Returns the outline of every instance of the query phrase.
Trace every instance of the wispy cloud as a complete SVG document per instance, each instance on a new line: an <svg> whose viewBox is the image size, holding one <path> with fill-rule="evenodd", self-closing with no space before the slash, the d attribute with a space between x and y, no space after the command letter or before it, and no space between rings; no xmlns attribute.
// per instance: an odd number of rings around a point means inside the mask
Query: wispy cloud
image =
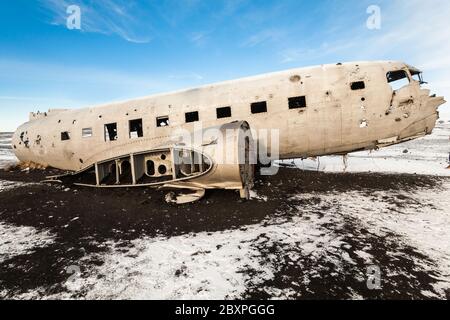
<svg viewBox="0 0 450 320"><path fill-rule="evenodd" d="M242 46L245 47L253 47L261 44L266 42L270 42L277 41L281 40L286 33L285 31L277 29L268 29L261 31L252 35L243 41Z"/></svg>
<svg viewBox="0 0 450 320"><path fill-rule="evenodd" d="M299 48L289 49L282 50L279 54L281 57L281 63L285 63L307 61L312 59L312 58L316 59L325 57L330 56L337 56L341 53L347 50L356 46L356 44L350 42L344 43L336 42L330 43L326 42L322 42L320 46L316 47Z"/></svg>
<svg viewBox="0 0 450 320"><path fill-rule="evenodd" d="M84 32L97 33L108 35L116 35L129 42L136 43L148 43L153 37L153 31L149 14L135 1L117 0L98 0L94 1L80 0L40 0L40 5L48 11L50 18L49 23L65 27L68 15L66 11L69 5L78 5L81 9L81 29Z"/></svg>
<svg viewBox="0 0 450 320"><path fill-rule="evenodd" d="M281 62L288 62L321 57L334 57L342 55L352 58L356 56L369 59L376 57L402 56L414 60L414 62L434 68L450 67L450 30L448 26L448 17L450 13L450 7L447 0L435 0L431 3L418 0L411 0L407 1L382 1L380 5L382 14L382 30L369 31L365 26L365 21L367 17L358 12L347 11L345 20L340 19L337 26L331 24L328 28L339 28L339 33L328 33L322 28L307 27L312 33L300 45L287 47L280 51Z"/></svg>
<svg viewBox="0 0 450 320"><path fill-rule="evenodd" d="M417 0L387 3L382 7L386 30L378 38L376 35L367 39L371 48L367 53L381 52L387 55L392 55L422 69L425 73L425 80L429 81L432 89L439 94L450 98L450 83L447 78L450 73L450 31L448 27L448 18L450 14L450 7L447 0L436 0L428 2ZM448 104L440 109L447 115L450 115L450 110Z"/></svg>
<svg viewBox="0 0 450 320"><path fill-rule="evenodd" d="M309 34L301 39L301 44L288 44L278 51L279 62L285 64L299 64L304 65L342 61L383 59L390 60L401 60L416 66L424 70L426 78L436 93L450 97L450 88L448 77L450 70L450 32L448 26L448 16L450 16L450 7L447 0L424 1L420 0L398 1L385 1L381 0L378 4L380 5L382 22L380 30L368 30L365 25L367 17L364 3L359 3L358 11L351 7L343 7L337 21L332 15L327 22L327 27L317 28L311 25L307 26L306 30L310 30ZM450 109L447 105L440 108L450 116ZM327 30L336 30L336 32L327 32Z"/></svg>
<svg viewBox="0 0 450 320"><path fill-rule="evenodd" d="M208 40L209 34L212 32L210 31L197 31L199 32L194 32L190 33L188 37L189 41L197 46L201 46L205 45Z"/></svg>
<svg viewBox="0 0 450 320"><path fill-rule="evenodd" d="M450 7L447 0L436 0L428 2L417 0L408 0L410 1L386 3L384 7L384 17L386 21L386 30L381 37L372 37L368 39L372 45L372 50L378 50L386 54L392 54L420 68L425 72L425 79L430 83L430 87L436 93L450 98L450 83L447 78L450 73L450 31L448 27L448 16L450 16ZM450 117L450 109L448 104L440 108L441 112L446 117Z"/></svg>

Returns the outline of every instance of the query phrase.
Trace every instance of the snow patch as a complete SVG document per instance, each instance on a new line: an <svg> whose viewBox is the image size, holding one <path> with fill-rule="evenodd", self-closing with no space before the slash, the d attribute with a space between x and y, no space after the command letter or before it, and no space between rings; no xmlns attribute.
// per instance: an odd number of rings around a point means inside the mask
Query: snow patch
<svg viewBox="0 0 450 320"><path fill-rule="evenodd" d="M445 290L450 290L450 181L443 181L442 186L436 190L420 189L413 192L401 191L396 191L395 196L396 206L385 199L391 195L384 191L375 191L369 196L356 191L344 193L330 193L319 196L321 200L338 208L341 214L357 221L372 233L382 237L393 233L398 235L398 242L406 246L411 246L432 260L434 264L421 261L415 261L418 265L431 271L436 271L440 276L434 287L436 291L440 293L441 297L445 297ZM373 257L362 250L354 252L368 264L371 263ZM296 199L307 200L313 196L310 194L295 195ZM393 251L387 255L396 255ZM301 210L309 210L307 207Z"/></svg>
<svg viewBox="0 0 450 320"><path fill-rule="evenodd" d="M250 190L250 199L257 200L261 200L265 202L267 202L268 199L267 196L263 196L258 194L255 190L251 189L253 190Z"/></svg>
<svg viewBox="0 0 450 320"><path fill-rule="evenodd" d="M39 231L33 227L15 226L0 222L0 263L15 256L25 254L32 252L36 248L46 247L54 242L55 236L46 231Z"/></svg>
<svg viewBox="0 0 450 320"><path fill-rule="evenodd" d="M0 180L0 193L3 192L20 187L21 187L28 184L25 183L12 181Z"/></svg>
<svg viewBox="0 0 450 320"><path fill-rule="evenodd" d="M69 298L78 292L87 292L85 298L90 299L234 299L242 297L249 284L260 286L266 281L272 279L281 266L276 254L266 256L263 264L260 247L280 246L294 249L288 251L290 260L299 263L302 256L307 255L318 260L323 259L336 265L336 270L342 270L342 263L355 263L349 256L344 254L340 248L346 244L341 237L330 232L323 226L329 224L338 225L339 221L330 216L318 216L314 214L307 217L295 217L289 222L276 219L239 229L220 232L190 234L168 238L145 238L132 241L130 246L124 248L121 243L108 243L112 250L107 254L94 257L105 262L102 266L89 270L86 275L66 283L66 287L70 291L50 298ZM274 297L287 298L295 294L295 287L282 290L272 287L263 288ZM313 269L310 277L314 277ZM247 273L250 269L252 276Z"/></svg>
<svg viewBox="0 0 450 320"><path fill-rule="evenodd" d="M246 258L256 254L249 241L254 236L245 231L238 230L210 234L206 233L191 234L169 238L146 238L133 241L130 247L124 248L118 243L111 243L112 248L110 254L99 258L105 263L86 278L79 278L73 282L65 284L68 288L81 289L89 289L86 298L91 299L219 299L238 297L245 289L245 275L239 272L247 263L258 269L257 261Z"/></svg>
<svg viewBox="0 0 450 320"><path fill-rule="evenodd" d="M11 144L13 133L0 133L0 169L4 169L18 163L18 159L15 156L12 149L13 148Z"/></svg>

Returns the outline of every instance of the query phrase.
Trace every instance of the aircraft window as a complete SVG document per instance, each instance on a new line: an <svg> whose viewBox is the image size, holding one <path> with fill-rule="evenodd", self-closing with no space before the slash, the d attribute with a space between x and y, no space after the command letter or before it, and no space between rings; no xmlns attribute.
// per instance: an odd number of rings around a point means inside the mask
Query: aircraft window
<svg viewBox="0 0 450 320"><path fill-rule="evenodd" d="M92 137L93 133L92 128L83 128L82 131L82 136L83 138Z"/></svg>
<svg viewBox="0 0 450 320"><path fill-rule="evenodd" d="M406 71L402 70L397 70L399 71L391 71L387 73L387 80L390 85L394 91L398 90L403 87L409 84L409 79L407 74Z"/></svg>
<svg viewBox="0 0 450 320"><path fill-rule="evenodd" d="M143 137L143 128L142 119L136 119L134 120L130 120L129 123L129 134L131 139L142 137Z"/></svg>
<svg viewBox="0 0 450 320"><path fill-rule="evenodd" d="M304 96L301 96L297 97L293 97L288 99L289 103L289 109L295 109L302 108L306 108L306 97Z"/></svg>
<svg viewBox="0 0 450 320"><path fill-rule="evenodd" d="M418 70L409 70L411 75L414 80L419 82L421 84L425 84L428 83L424 81L422 76L422 72Z"/></svg>
<svg viewBox="0 0 450 320"><path fill-rule="evenodd" d="M185 119L186 123L192 122L199 121L199 115L197 111L193 112L191 112L185 113Z"/></svg>
<svg viewBox="0 0 450 320"><path fill-rule="evenodd" d="M169 126L169 117L167 116L160 116L162 117L157 117L156 119L156 123L157 127L164 127Z"/></svg>
<svg viewBox="0 0 450 320"><path fill-rule="evenodd" d="M108 124L105 124L105 141L113 141L117 140L118 136L117 127L117 123L112 123Z"/></svg>
<svg viewBox="0 0 450 320"><path fill-rule="evenodd" d="M267 102L265 101L261 101L263 102L256 102L251 104L251 113L254 114L263 113L267 112Z"/></svg>
<svg viewBox="0 0 450 320"><path fill-rule="evenodd" d="M61 140L64 141L70 140L70 136L69 132L65 131L66 132L61 132Z"/></svg>
<svg viewBox="0 0 450 320"><path fill-rule="evenodd" d="M361 90L365 89L365 85L364 81L357 81L359 82L355 82L351 83L351 90Z"/></svg>
<svg viewBox="0 0 450 320"><path fill-rule="evenodd" d="M231 109L231 107L220 107L222 108L217 108L216 111L217 115L217 119L224 118L228 118L232 116Z"/></svg>

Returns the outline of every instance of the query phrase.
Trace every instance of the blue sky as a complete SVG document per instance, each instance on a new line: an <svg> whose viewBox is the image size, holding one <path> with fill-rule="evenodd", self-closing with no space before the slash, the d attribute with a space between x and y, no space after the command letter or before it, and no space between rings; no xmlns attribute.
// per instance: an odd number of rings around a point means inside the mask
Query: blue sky
<svg viewBox="0 0 450 320"><path fill-rule="evenodd" d="M140 1L124 0L17 0L11 1L1 0L0 6L0 131L12 131L28 118L28 112L53 108L75 108L131 98L245 76L303 66L358 60L401 60L424 69L426 79L435 93L450 96L450 29L447 24L450 14L450 2L446 0L334 1L312 1L290 0L285 1L215 0ZM74 4L81 7L81 30L69 30L66 26L67 6ZM371 4L381 7L381 30L370 30L366 27L367 9ZM442 114L450 114L446 105Z"/></svg>

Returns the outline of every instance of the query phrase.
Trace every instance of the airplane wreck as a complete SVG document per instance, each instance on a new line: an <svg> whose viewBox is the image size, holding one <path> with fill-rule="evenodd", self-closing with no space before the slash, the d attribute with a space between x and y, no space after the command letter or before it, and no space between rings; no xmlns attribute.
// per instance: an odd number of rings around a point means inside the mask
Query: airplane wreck
<svg viewBox="0 0 450 320"><path fill-rule="evenodd" d="M169 202L182 203L199 200L207 189L222 189L239 190L241 197L248 198L253 182L255 165L261 161L261 149L271 156L271 160L314 157L328 155L343 155L356 151L376 149L425 136L431 133L439 117L438 107L445 103L445 98L430 94L430 89L425 89L421 71L402 62L380 61L376 62L358 62L301 68L208 85L196 88L75 110L50 110L44 113L31 113L29 121L18 128L13 137L12 145L17 158L23 162L52 167L67 171L66 175L48 177L52 181L62 181L66 179L77 185L96 188L143 187L155 187L190 191L167 197ZM266 139L254 134L259 130L275 130L279 133L277 141Z"/></svg>

